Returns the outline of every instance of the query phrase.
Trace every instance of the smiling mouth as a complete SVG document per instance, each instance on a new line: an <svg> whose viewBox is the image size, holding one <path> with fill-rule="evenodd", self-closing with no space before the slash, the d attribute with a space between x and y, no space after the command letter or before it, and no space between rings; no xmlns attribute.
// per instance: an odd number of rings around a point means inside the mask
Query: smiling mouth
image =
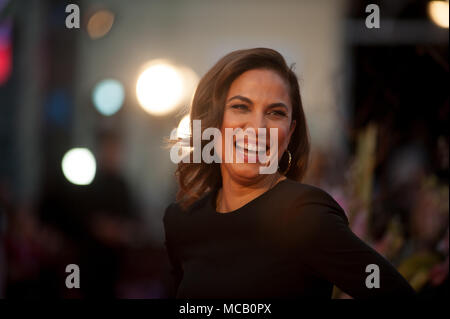
<svg viewBox="0 0 450 319"><path fill-rule="evenodd" d="M234 146L236 150L237 151L244 154L244 157L247 157L248 155L252 156L256 156L264 154L268 154L268 153L270 149L267 142L265 147L262 145L258 145L258 143L245 143L244 141L240 140L241 141L236 141L234 142Z"/></svg>

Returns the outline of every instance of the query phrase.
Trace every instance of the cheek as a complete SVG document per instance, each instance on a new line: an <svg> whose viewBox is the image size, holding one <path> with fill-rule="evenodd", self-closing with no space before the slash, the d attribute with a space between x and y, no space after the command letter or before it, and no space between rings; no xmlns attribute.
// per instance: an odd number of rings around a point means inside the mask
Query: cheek
<svg viewBox="0 0 450 319"><path fill-rule="evenodd" d="M243 126L243 122L242 117L240 117L228 111L225 111L223 118L222 125L220 129L222 140L222 149L224 149L225 145L225 129L228 128L235 129Z"/></svg>
<svg viewBox="0 0 450 319"><path fill-rule="evenodd" d="M228 110L225 110L223 117L222 126L222 130L224 130L224 128L235 128L240 126L242 122L243 121L242 116L239 116Z"/></svg>
<svg viewBox="0 0 450 319"><path fill-rule="evenodd" d="M289 140L289 128L285 126L276 126L278 133L278 147L279 149L283 149L287 147Z"/></svg>
<svg viewBox="0 0 450 319"><path fill-rule="evenodd" d="M217 152L223 163L225 162L225 158L224 155L226 152L227 147L231 149L232 145L226 145L226 134L225 129L227 128L231 128L233 129L237 127L235 120L230 114L225 113L223 119L222 124L220 129L221 137L221 148L217 148Z"/></svg>

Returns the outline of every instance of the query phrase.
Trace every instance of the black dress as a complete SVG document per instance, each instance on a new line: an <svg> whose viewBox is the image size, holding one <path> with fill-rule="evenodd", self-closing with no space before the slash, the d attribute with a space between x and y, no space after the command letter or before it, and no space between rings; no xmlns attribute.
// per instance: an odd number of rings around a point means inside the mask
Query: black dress
<svg viewBox="0 0 450 319"><path fill-rule="evenodd" d="M329 194L317 187L285 179L269 190L237 210L226 213L215 212L215 199L217 190L210 192L185 212L176 204L171 204L167 209L163 218L166 238L165 242L171 264L176 287L176 298L289 298L308 297L331 298L333 284L354 298L415 296L415 292L408 283L387 260L357 237L348 226L348 220L342 208ZM379 270L379 288L366 286L366 277L372 283L376 282L374 270L370 269L366 273L366 266L376 264Z"/></svg>

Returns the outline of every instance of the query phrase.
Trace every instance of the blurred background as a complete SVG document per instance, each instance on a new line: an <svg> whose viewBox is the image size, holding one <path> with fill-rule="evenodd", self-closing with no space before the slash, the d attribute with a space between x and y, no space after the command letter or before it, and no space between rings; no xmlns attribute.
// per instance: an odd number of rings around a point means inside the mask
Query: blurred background
<svg viewBox="0 0 450 319"><path fill-rule="evenodd" d="M164 141L176 127L184 130L190 101L200 78L218 59L232 50L255 47L270 47L280 52L295 69L299 79L312 142L310 167L304 182L321 187L330 193L346 211L353 231L393 263L423 298L448 298L449 242L449 198L448 181L449 159L448 116L449 108L448 77L449 1L404 0L388 1L328 0L137 1L101 1L0 0L0 298L164 298L173 295L164 245L163 213L176 194L175 169ZM74 263L81 268L81 289L67 289L65 266ZM380 28L367 28L365 22L371 12L365 12L369 2L379 5ZM80 21L78 29L75 9L66 10L69 4L78 5ZM336 288L334 298L350 298Z"/></svg>

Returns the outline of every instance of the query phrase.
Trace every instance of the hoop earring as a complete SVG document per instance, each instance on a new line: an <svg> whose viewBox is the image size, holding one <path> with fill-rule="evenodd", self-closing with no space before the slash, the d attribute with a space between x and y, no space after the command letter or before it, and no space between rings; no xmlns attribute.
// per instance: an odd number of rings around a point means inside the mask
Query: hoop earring
<svg viewBox="0 0 450 319"><path fill-rule="evenodd" d="M286 175L289 170L291 166L292 155L291 154L289 150L287 148L286 150L287 152L289 157L288 164L288 168L287 166L286 170L281 173L282 175Z"/></svg>

